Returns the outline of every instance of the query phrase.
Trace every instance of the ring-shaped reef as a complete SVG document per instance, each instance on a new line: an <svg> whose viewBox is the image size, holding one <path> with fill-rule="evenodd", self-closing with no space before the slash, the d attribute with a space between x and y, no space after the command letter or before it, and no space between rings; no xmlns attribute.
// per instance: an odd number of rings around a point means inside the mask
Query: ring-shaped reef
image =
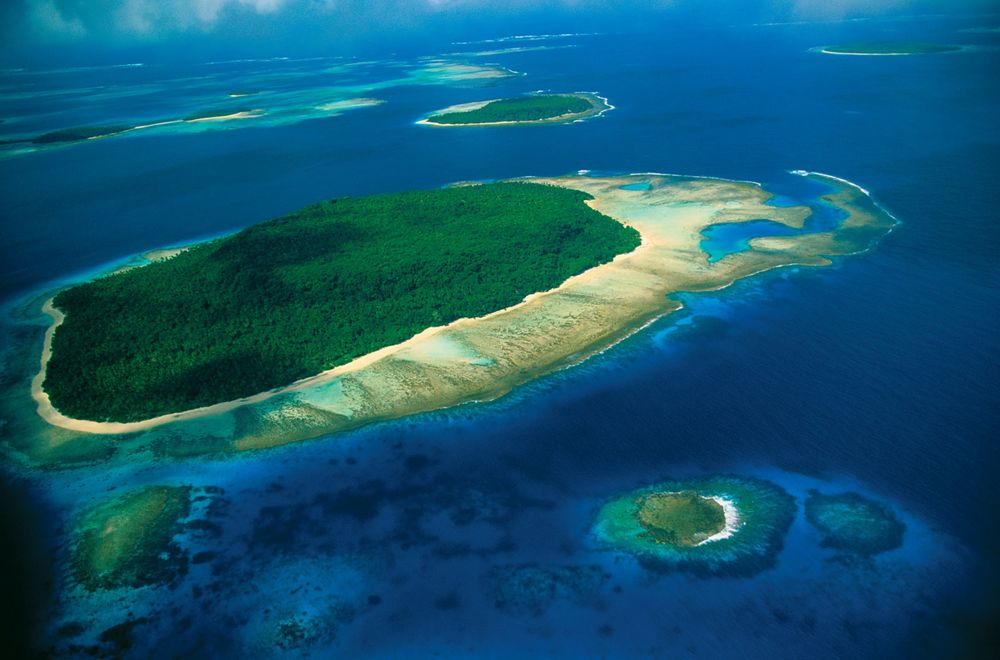
<svg viewBox="0 0 1000 660"><path fill-rule="evenodd" d="M850 492L828 495L812 490L805 502L805 513L807 521L819 532L821 545L849 555L870 556L897 548L902 545L905 526L892 509L885 505L856 493Z"/></svg>
<svg viewBox="0 0 1000 660"><path fill-rule="evenodd" d="M603 505L598 514L594 532L601 545L634 555L643 567L659 572L683 570L702 576L754 574L772 565L796 511L794 499L780 487L770 482L750 477L732 476L708 476L694 479L667 481L616 496Z"/></svg>

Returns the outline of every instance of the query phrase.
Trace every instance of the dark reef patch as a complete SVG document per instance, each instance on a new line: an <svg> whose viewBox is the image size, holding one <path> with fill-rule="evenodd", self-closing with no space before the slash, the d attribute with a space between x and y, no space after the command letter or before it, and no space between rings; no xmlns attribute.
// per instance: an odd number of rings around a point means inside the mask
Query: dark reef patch
<svg viewBox="0 0 1000 660"><path fill-rule="evenodd" d="M865 556L870 556L897 548L902 545L905 526L891 509L885 505L853 492L827 495L812 489L805 503L805 517L820 534L822 545L841 552Z"/></svg>
<svg viewBox="0 0 1000 660"><path fill-rule="evenodd" d="M599 565L561 565L547 566L532 563L528 564L495 566L490 572L488 578L488 590L496 607L513 613L540 616L549 605L558 600L566 600L580 604L592 603L596 599L602 585L609 577Z"/></svg>

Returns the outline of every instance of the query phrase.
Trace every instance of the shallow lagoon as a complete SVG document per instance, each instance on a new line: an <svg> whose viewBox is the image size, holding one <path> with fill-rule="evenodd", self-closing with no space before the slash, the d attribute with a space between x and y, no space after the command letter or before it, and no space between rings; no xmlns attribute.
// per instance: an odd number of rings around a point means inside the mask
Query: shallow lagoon
<svg viewBox="0 0 1000 660"><path fill-rule="evenodd" d="M767 220L713 225L703 232L705 239L700 245L707 254L709 263L714 263L733 253L749 250L752 239L762 237L791 236L832 231L837 228L845 216L842 211L821 199L822 195L831 192L831 188L811 179L802 184L788 181L785 176L776 184L768 184L768 190L781 191L766 203L776 207L808 206L811 212L800 230L783 224Z"/></svg>

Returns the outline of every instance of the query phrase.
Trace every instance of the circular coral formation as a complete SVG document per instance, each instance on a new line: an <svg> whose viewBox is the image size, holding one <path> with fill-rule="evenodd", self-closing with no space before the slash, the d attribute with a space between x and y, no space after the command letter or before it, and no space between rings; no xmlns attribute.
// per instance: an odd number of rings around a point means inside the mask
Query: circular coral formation
<svg viewBox="0 0 1000 660"><path fill-rule="evenodd" d="M655 570L682 569L701 574L752 574L772 564L795 513L794 499L775 484L755 478L726 476L713 476L687 480L665 482L615 497L600 508L594 532L603 545L635 555L642 565Z"/></svg>
<svg viewBox="0 0 1000 660"><path fill-rule="evenodd" d="M890 508L856 493L850 492L833 495L826 495L813 490L805 502L805 512L807 520L820 533L822 546L859 555L873 555L897 548L901 545L905 526Z"/></svg>

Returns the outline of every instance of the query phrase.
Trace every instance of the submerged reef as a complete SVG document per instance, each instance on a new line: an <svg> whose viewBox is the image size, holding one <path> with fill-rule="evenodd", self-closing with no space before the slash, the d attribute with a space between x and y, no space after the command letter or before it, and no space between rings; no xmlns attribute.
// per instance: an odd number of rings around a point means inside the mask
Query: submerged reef
<svg viewBox="0 0 1000 660"><path fill-rule="evenodd" d="M727 476L711 476L688 480L668 481L617 496L605 504L598 514L594 532L601 545L635 555L642 565L653 570L685 570L701 575L743 575L755 573L772 564L795 514L795 504L791 496L775 484L754 478Z"/></svg>
<svg viewBox="0 0 1000 660"><path fill-rule="evenodd" d="M489 574L489 588L497 608L516 614L539 614L555 601L564 600L581 603L594 598L608 576L599 565L568 565L546 566L533 564L495 566Z"/></svg>
<svg viewBox="0 0 1000 660"><path fill-rule="evenodd" d="M107 502L99 503L84 513L78 525L72 559L73 578L89 590L144 586L170 583L183 575L187 567L187 555L172 539L183 530L181 522L190 512L192 488L185 486L151 486L130 492Z"/></svg>
<svg viewBox="0 0 1000 660"><path fill-rule="evenodd" d="M829 495L812 490L805 503L805 514L808 521L820 534L822 546L857 555L873 555L897 548L902 544L905 526L891 509L885 505L853 492Z"/></svg>

